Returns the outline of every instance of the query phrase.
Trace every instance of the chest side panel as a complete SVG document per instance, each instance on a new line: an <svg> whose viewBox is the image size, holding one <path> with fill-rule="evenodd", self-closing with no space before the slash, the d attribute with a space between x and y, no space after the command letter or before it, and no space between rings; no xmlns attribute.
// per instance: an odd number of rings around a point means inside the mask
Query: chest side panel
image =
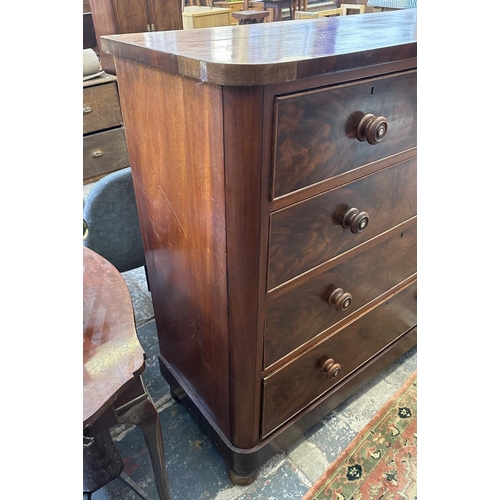
<svg viewBox="0 0 500 500"><path fill-rule="evenodd" d="M226 241L221 88L211 84L197 85L197 81L170 74L148 66L116 58L121 101L136 195L160 346L160 353L177 372L223 431L229 435L229 404L227 316Z"/></svg>

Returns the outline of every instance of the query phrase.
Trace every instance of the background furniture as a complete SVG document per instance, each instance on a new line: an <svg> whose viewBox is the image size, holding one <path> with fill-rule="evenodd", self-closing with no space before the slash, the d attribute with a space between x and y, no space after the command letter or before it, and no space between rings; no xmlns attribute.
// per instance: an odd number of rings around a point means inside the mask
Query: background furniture
<svg viewBox="0 0 500 500"><path fill-rule="evenodd" d="M116 78L114 75L104 74L98 77L83 82L83 177L84 183L93 182L107 174L130 165L124 132Z"/></svg>
<svg viewBox="0 0 500 500"><path fill-rule="evenodd" d="M117 269L101 256L88 248L83 247L83 433L86 438L99 440L105 447L107 438L106 433L111 426L120 423L129 423L139 426L145 438L155 478L156 487L161 500L170 500L167 478L162 434L158 413L142 381L141 374L145 368L145 354L137 338L133 308L127 285ZM108 447L110 468L102 471L105 477L95 477L100 468L87 461L85 469L84 488L90 493L103 481L119 474L120 465L111 455L115 452ZM85 458L91 461L104 455L95 453Z"/></svg>
<svg viewBox="0 0 500 500"><path fill-rule="evenodd" d="M269 11L247 10L245 11L233 12L232 17L237 21L238 25L255 24L265 22L266 18L270 15Z"/></svg>
<svg viewBox="0 0 500 500"><path fill-rule="evenodd" d="M342 8L337 8L335 9L331 9L314 12L308 11L301 11L299 10L295 11L295 20L306 19L316 18L323 17L331 17L343 15Z"/></svg>
<svg viewBox="0 0 500 500"><path fill-rule="evenodd" d="M184 8L182 15L183 29L193 29L210 27L225 26L231 25L231 9L214 7L214 8L202 6L190 6Z"/></svg>
<svg viewBox="0 0 500 500"><path fill-rule="evenodd" d="M97 47L97 43L91 12L83 12L83 49L89 48L96 49Z"/></svg>
<svg viewBox="0 0 500 500"><path fill-rule="evenodd" d="M131 169L129 167L108 175L101 179L90 192L84 206L83 217L89 228L88 235L83 244L103 257L121 272L125 272L145 265L145 257L133 185Z"/></svg>
<svg viewBox="0 0 500 500"><path fill-rule="evenodd" d="M267 23L254 30L232 29L231 49L221 61L217 50L227 46L227 30L207 30L194 39L188 32L168 32L158 35L104 37L102 48L115 55L122 101L159 340L161 369L175 396L186 406L226 460L232 480L239 485L253 480L256 469L416 343L416 10L408 10L364 16L343 16L315 21L284 23Z"/></svg>
<svg viewBox="0 0 500 500"><path fill-rule="evenodd" d="M365 5L343 4L341 4L342 14L343 15L364 14L365 12Z"/></svg>
<svg viewBox="0 0 500 500"><path fill-rule="evenodd" d="M97 41L95 36L95 32L91 13L89 0L83 0L83 49L91 48L96 50L97 46Z"/></svg>
<svg viewBox="0 0 500 500"><path fill-rule="evenodd" d="M214 2L214 6L216 7L223 8L228 8L231 10L231 24L235 25L239 23L238 22L236 18L232 16L235 12L238 12L242 10L243 6L243 0L241 1L230 2L228 1L218 1Z"/></svg>
<svg viewBox="0 0 500 500"><path fill-rule="evenodd" d="M103 70L111 74L115 74L113 58L101 50L100 37L107 34L136 33L151 31L178 30L182 29L181 4L179 0L89 0L98 46L98 50Z"/></svg>
<svg viewBox="0 0 500 500"><path fill-rule="evenodd" d="M387 11L403 9L412 8L417 8L417 0L367 0L367 6L372 7L376 11Z"/></svg>
<svg viewBox="0 0 500 500"><path fill-rule="evenodd" d="M204 5L206 6L213 7L213 1L211 0L187 0L187 1L183 7L184 9L186 5L189 6L200 6Z"/></svg>

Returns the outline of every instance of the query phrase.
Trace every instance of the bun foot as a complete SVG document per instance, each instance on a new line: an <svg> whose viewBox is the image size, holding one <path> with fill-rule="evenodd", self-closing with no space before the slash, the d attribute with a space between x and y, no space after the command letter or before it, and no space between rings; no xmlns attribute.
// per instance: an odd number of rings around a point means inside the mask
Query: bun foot
<svg viewBox="0 0 500 500"><path fill-rule="evenodd" d="M237 472L230 468L228 468L228 475L232 483L239 486L245 486L249 485L254 482L258 474L258 469L248 474L241 474Z"/></svg>
<svg viewBox="0 0 500 500"><path fill-rule="evenodd" d="M177 395L171 387L170 389L170 394L171 396L176 402L181 403L181 399Z"/></svg>

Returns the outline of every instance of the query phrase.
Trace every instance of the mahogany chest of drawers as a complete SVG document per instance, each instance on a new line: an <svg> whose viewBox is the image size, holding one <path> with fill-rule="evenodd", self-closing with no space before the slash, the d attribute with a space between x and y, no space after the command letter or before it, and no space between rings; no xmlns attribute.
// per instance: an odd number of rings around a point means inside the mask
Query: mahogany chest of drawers
<svg viewBox="0 0 500 500"><path fill-rule="evenodd" d="M172 394L186 405L228 463L231 478L237 483L250 482L259 466L416 343L416 88L416 10L191 31L104 36L102 47L114 55L158 332L162 373L170 385Z"/></svg>

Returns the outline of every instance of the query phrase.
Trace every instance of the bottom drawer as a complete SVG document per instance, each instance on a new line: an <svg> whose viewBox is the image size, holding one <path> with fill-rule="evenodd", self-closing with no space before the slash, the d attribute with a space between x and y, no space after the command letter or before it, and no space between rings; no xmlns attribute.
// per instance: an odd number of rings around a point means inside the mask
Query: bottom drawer
<svg viewBox="0 0 500 500"><path fill-rule="evenodd" d="M109 173L129 166L129 159L126 144L124 128L118 128L83 137L83 180Z"/></svg>
<svg viewBox="0 0 500 500"><path fill-rule="evenodd" d="M383 349L393 341L416 324L417 315L416 291L418 286L414 283L318 345L312 348L290 363L274 372L263 380L262 436L267 435L287 420L334 386ZM325 365L334 373L340 368L340 372L331 379L321 370Z"/></svg>

